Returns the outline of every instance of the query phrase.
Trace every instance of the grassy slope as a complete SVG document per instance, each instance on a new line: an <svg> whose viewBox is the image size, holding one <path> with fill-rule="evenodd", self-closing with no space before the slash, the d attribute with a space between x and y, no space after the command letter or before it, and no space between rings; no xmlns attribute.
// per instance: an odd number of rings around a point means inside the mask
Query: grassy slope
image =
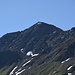
<svg viewBox="0 0 75 75"><path fill-rule="evenodd" d="M27 70L23 73L20 75L62 75L63 73L63 71L59 71L60 67L61 67L61 63L59 62L54 62L50 64L46 66L46 65L41 68L41 65L40 67L36 67L35 65L35 68L31 68L31 69L27 71ZM52 72L57 71L54 73Z"/></svg>
<svg viewBox="0 0 75 75"><path fill-rule="evenodd" d="M0 69L0 75L6 75L9 71L10 73L10 71L13 67L15 64L13 64L6 69L2 71L2 69Z"/></svg>
<svg viewBox="0 0 75 75"><path fill-rule="evenodd" d="M54 62L52 63L42 71L41 72L39 75L62 75L63 73L59 71L58 70L61 64L59 63L61 62ZM56 71L56 73L52 73L55 71Z"/></svg>

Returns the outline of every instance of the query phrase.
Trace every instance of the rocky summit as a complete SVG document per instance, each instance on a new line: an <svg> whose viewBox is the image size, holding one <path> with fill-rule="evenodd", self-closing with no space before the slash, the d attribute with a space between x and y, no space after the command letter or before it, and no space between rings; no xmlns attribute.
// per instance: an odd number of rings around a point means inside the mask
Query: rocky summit
<svg viewBox="0 0 75 75"><path fill-rule="evenodd" d="M38 22L36 23L32 26L27 29L23 30L25 31L21 31L10 33L8 33L1 37L0 40L0 75L75 75L75 27L74 27L69 30L67 30L65 31L51 24L49 24L42 22Z"/></svg>

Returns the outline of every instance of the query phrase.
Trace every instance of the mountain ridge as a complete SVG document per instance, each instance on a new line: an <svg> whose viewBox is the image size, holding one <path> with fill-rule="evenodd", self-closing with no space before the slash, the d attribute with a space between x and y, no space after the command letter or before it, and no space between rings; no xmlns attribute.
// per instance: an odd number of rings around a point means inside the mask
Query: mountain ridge
<svg viewBox="0 0 75 75"><path fill-rule="evenodd" d="M0 51L1 59L0 57L1 62L0 69L4 68L4 72L13 65L14 66L3 75L68 75L69 71L67 71L67 67L68 68L72 65L73 69L75 65L74 61L75 61L74 57L75 57L74 51L75 53L75 27L74 27L69 30L65 31L53 25L42 22L38 22L36 23L32 26L23 31L11 33L9 33L5 35L0 38ZM72 73L69 75L73 74L73 75L75 74L75 70L74 69L70 71ZM12 64L16 63L15 64L15 65ZM3 65L1 64L4 63ZM6 68L4 67L7 66Z"/></svg>

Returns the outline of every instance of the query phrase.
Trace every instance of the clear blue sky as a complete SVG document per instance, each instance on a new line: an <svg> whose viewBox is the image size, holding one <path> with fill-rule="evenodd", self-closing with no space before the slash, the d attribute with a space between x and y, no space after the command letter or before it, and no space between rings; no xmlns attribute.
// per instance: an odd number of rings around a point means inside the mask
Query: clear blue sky
<svg viewBox="0 0 75 75"><path fill-rule="evenodd" d="M23 30L29 27L35 23L39 21L45 22L51 24L52 24L62 29L66 30L71 28L75 26L75 0L0 0L0 36L4 35L5 33L19 31L19 30Z"/></svg>

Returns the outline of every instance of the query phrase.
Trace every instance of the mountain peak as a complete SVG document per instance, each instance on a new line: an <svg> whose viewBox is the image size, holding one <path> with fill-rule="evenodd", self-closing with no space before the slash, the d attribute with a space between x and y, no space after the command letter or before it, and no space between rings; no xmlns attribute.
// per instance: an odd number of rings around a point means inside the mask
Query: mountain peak
<svg viewBox="0 0 75 75"><path fill-rule="evenodd" d="M43 23L44 22L39 22L41 21L37 22L38 25Z"/></svg>
<svg viewBox="0 0 75 75"><path fill-rule="evenodd" d="M36 23L34 24L41 25L50 25L54 26L54 25L43 22L39 21Z"/></svg>
<svg viewBox="0 0 75 75"><path fill-rule="evenodd" d="M75 31L75 27L72 27L71 30L74 31Z"/></svg>
<svg viewBox="0 0 75 75"><path fill-rule="evenodd" d="M39 22L35 23L32 27L29 28L34 28L36 31L37 29L43 31L41 30L46 31L48 30L52 32L55 31L63 31L63 30L51 24L46 23L38 21Z"/></svg>
<svg viewBox="0 0 75 75"><path fill-rule="evenodd" d="M35 24L40 25L41 25L45 24L50 25L44 22L39 21Z"/></svg>
<svg viewBox="0 0 75 75"><path fill-rule="evenodd" d="M0 73L0 75L30 75L75 75L75 61L74 63L75 59L75 27L74 27L67 31L64 31L57 27L51 24L49 24L42 22L39 21L29 28L25 30L20 32L10 33L7 34L0 38L0 70L3 70ZM5 72L7 71L7 73L5 74L3 73ZM11 68L10 69L10 70L7 69ZM70 73L72 74L69 74Z"/></svg>

